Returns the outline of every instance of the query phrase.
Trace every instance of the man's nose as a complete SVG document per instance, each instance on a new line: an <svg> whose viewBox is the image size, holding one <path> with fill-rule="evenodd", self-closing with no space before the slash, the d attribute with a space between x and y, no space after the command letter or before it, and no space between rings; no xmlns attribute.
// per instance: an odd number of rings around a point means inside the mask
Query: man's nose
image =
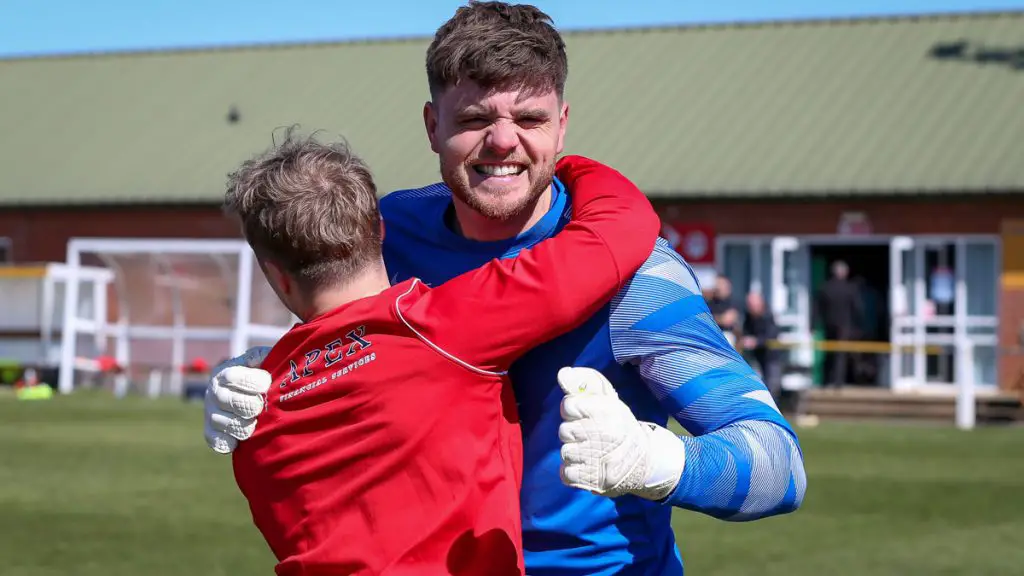
<svg viewBox="0 0 1024 576"><path fill-rule="evenodd" d="M490 128L486 142L487 146L496 152L503 154L510 152L516 148L519 144L518 134L514 123L502 121L494 123Z"/></svg>

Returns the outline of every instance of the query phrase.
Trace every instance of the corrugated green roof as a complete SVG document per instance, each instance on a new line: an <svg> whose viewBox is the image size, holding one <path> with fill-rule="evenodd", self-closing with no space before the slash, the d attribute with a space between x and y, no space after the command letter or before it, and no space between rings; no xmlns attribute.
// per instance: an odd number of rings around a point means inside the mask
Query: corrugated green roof
<svg viewBox="0 0 1024 576"><path fill-rule="evenodd" d="M1011 13L567 33L571 69L567 96L572 106L567 152L588 154L618 167L652 196L665 196L1024 191L1024 12ZM183 201L219 201L227 171L268 144L272 129L294 123L344 136L373 166L382 192L437 180L437 165L423 134L420 109L427 95L423 61L427 39L140 54L123 54L0 61L0 203ZM225 120L233 106L241 118L236 124Z"/></svg>

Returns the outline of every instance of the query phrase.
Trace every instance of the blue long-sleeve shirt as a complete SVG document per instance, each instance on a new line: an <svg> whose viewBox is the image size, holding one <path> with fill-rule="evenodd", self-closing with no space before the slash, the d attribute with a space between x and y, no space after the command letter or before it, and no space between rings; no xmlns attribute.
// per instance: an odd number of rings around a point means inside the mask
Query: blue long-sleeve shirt
<svg viewBox="0 0 1024 576"><path fill-rule="evenodd" d="M795 510L801 502L806 488L801 449L794 432L778 410L764 383L726 340L707 307L694 274L678 254L660 241L649 259L614 300L610 316L612 346L617 362L635 365L647 386L661 404L693 437L683 437L688 460L677 488L666 500L670 504L729 520L748 520Z"/></svg>
<svg viewBox="0 0 1024 576"><path fill-rule="evenodd" d="M800 505L806 486L801 453L795 434L775 406L765 386L716 328L689 266L663 242L658 244L647 262L612 302L574 331L538 347L519 360L510 371L524 435L524 473L521 500L526 571L532 575L682 575L682 562L670 524L673 505L730 520L748 520L791 511ZM685 438L687 463L676 489L663 503L630 496L608 499L562 485L559 476L561 442L557 439L562 394L555 377L559 368L570 365L593 367L606 375L637 418L664 426L671 415L693 435ZM559 231L568 220L570 206L564 188L556 179L551 209L534 227L515 238L496 242L473 242L451 231L444 222L451 205L450 191L442 184L392 193L381 201L385 224L384 259L394 282L415 276L434 286L495 258L510 257Z"/></svg>

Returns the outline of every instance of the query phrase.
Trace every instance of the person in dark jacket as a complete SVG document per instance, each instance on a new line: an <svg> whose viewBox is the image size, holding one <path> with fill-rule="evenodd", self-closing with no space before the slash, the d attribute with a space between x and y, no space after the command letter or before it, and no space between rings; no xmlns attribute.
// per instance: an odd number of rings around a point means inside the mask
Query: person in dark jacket
<svg viewBox="0 0 1024 576"><path fill-rule="evenodd" d="M858 338L859 328L863 323L864 307L859 288L849 280L849 268L845 262L838 260L831 265L832 278L823 285L816 296L815 310L816 325L824 329L826 341L849 341ZM825 358L826 386L837 387L847 382L847 370L850 353L842 351L827 352Z"/></svg>
<svg viewBox="0 0 1024 576"><path fill-rule="evenodd" d="M781 401L782 362L778 351L770 348L768 344L778 338L779 331L772 314L766 307L762 294L756 292L752 292L747 295L746 302L746 311L742 325L742 337L741 341L743 351L756 361L761 370L763 379L777 404Z"/></svg>
<svg viewBox="0 0 1024 576"><path fill-rule="evenodd" d="M889 339L883 334L882 315L881 307L883 297L877 289L869 283L861 276L852 276L852 282L859 290L863 307L863 313L858 332L858 339L864 341L876 341ZM879 354L865 352L852 355L854 381L859 384L878 384L879 362Z"/></svg>

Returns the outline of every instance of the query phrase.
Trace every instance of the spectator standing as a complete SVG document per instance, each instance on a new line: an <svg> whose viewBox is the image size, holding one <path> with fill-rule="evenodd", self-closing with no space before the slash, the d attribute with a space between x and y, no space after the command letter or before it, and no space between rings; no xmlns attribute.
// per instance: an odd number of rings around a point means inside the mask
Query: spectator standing
<svg viewBox="0 0 1024 576"><path fill-rule="evenodd" d="M864 307L858 287L849 280L849 267L843 260L834 261L831 268L832 276L817 293L815 305L815 324L824 329L826 340L832 342L837 341L846 342L856 339L864 314ZM848 381L848 364L850 353L845 351L829 351L825 356L826 387L839 387Z"/></svg>
<svg viewBox="0 0 1024 576"><path fill-rule="evenodd" d="M742 325L742 348L747 355L756 361L762 373L763 380L778 405L781 397L782 366L778 351L770 348L770 343L778 337L779 331L772 314L766 307L763 296L756 292L752 292L747 295L746 302L746 311Z"/></svg>

